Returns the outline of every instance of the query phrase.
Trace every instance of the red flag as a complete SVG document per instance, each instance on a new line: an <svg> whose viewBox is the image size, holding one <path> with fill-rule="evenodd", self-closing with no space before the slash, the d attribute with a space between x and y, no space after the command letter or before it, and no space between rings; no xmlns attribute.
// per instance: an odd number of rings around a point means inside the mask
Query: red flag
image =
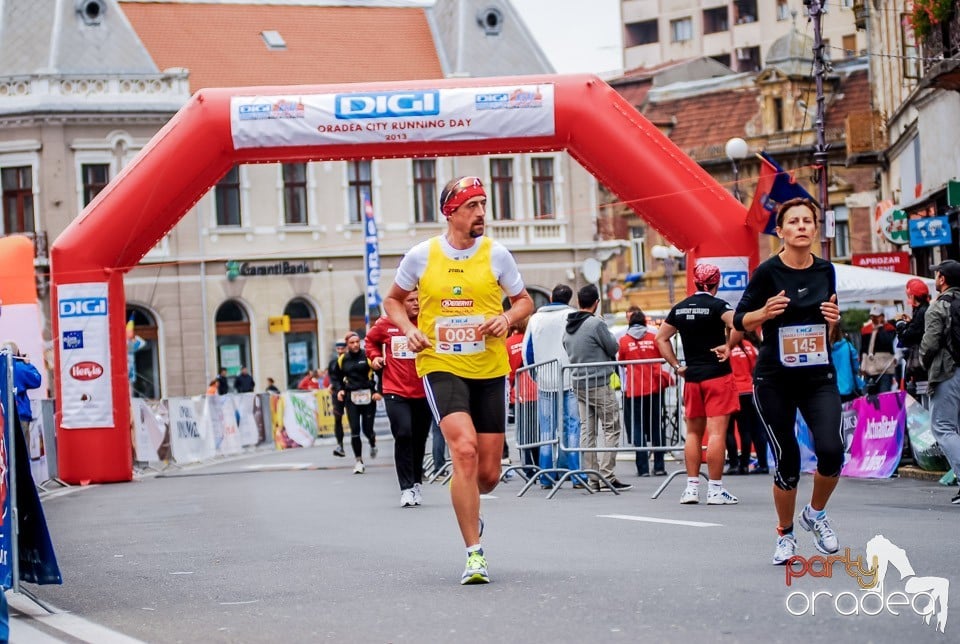
<svg viewBox="0 0 960 644"><path fill-rule="evenodd" d="M767 198L771 191L778 172L776 168L765 159L762 155L758 155L761 161L758 181L751 204L747 212L746 225L757 233L763 232L767 226L770 219L770 212L766 206Z"/></svg>

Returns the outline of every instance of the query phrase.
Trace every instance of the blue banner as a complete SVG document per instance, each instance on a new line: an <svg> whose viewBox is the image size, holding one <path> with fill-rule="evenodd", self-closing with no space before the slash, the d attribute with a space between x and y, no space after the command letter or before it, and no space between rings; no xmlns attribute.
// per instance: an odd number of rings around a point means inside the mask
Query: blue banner
<svg viewBox="0 0 960 644"><path fill-rule="evenodd" d="M8 418L12 418L14 411L6 409L7 395L7 380L8 358L7 354L0 354L0 405L3 409L3 413L0 417L0 426L3 430L0 434L0 512L2 512L2 526L0 534L0 589L12 587L12 516L9 493L8 448L8 426L12 426L12 422L8 423Z"/></svg>
<svg viewBox="0 0 960 644"><path fill-rule="evenodd" d="M365 238L365 246L364 261L366 277L366 294L365 321L368 328L371 309L379 309L381 302L378 287L380 276L380 262L377 227L370 194L365 189L362 194L364 216Z"/></svg>
<svg viewBox="0 0 960 644"><path fill-rule="evenodd" d="M947 245L952 244L952 235L947 215L914 219L910 219L908 223L909 235L909 244L911 248Z"/></svg>

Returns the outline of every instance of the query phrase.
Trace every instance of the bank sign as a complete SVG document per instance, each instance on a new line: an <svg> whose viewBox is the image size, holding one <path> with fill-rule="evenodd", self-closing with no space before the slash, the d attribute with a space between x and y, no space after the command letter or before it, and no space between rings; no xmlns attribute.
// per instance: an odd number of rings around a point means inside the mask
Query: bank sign
<svg viewBox="0 0 960 644"><path fill-rule="evenodd" d="M284 96L240 96L231 98L231 127L235 149L244 148L468 140L552 136L555 132L554 85L548 84L442 89L421 89Z"/></svg>
<svg viewBox="0 0 960 644"><path fill-rule="evenodd" d="M114 423L110 363L108 310L108 287L106 283L61 284L57 288L57 310L60 341L62 347L60 367L62 427L69 429L111 427Z"/></svg>
<svg viewBox="0 0 960 644"><path fill-rule="evenodd" d="M720 257L702 257L697 259L697 264L711 264L717 266L721 272L721 281L718 287L717 297L723 299L735 308L741 299L749 280L749 261L747 256L724 256Z"/></svg>

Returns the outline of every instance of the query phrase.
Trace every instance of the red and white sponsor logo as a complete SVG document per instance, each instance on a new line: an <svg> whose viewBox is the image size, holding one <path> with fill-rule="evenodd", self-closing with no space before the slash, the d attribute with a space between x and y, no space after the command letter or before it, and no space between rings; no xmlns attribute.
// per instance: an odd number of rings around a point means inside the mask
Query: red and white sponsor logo
<svg viewBox="0 0 960 644"><path fill-rule="evenodd" d="M445 308L468 308L474 306L474 300L470 299L452 299L449 298L441 300L441 306Z"/></svg>
<svg viewBox="0 0 960 644"><path fill-rule="evenodd" d="M74 379L84 381L94 380L100 377L103 373L103 367L98 363L91 361L84 361L73 365L70 369L70 374Z"/></svg>

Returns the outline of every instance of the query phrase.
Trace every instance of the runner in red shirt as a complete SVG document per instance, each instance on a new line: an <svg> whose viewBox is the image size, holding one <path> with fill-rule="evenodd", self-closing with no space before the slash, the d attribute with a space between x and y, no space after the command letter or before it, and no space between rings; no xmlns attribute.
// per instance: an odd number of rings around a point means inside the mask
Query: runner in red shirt
<svg viewBox="0 0 960 644"><path fill-rule="evenodd" d="M726 474L739 474L744 475L750 473L749 467L751 446L757 451L757 466L753 473L762 474L769 473L767 458L767 437L757 415L753 399L753 373L758 357L758 352L754 344L750 339L745 338L731 349L730 361L739 396L740 410L731 415L727 433L727 443L728 453L736 455L736 439L734 435L734 423L740 436L740 454L738 460L732 461Z"/></svg>
<svg viewBox="0 0 960 644"><path fill-rule="evenodd" d="M401 492L401 507L413 507L421 505L423 464L426 440L430 430L432 416L421 379L417 374L415 363L415 353L408 348L406 335L386 316L381 316L370 329L365 338L365 350L373 368L381 373L382 390L392 433L395 439L395 464ZM408 319L416 326L419 313L418 290L413 290L407 294L403 302Z"/></svg>
<svg viewBox="0 0 960 644"><path fill-rule="evenodd" d="M506 345L510 367L509 382L509 402L510 416L515 420L523 417L527 427L535 427L538 419L537 403L538 395L537 385L531 376L529 371L524 371L517 378L517 370L523 366L523 341L526 331L528 318L524 318L511 325L510 333L507 338ZM539 448L521 450L521 464L536 466ZM528 474L532 476L534 470L528 470Z"/></svg>

